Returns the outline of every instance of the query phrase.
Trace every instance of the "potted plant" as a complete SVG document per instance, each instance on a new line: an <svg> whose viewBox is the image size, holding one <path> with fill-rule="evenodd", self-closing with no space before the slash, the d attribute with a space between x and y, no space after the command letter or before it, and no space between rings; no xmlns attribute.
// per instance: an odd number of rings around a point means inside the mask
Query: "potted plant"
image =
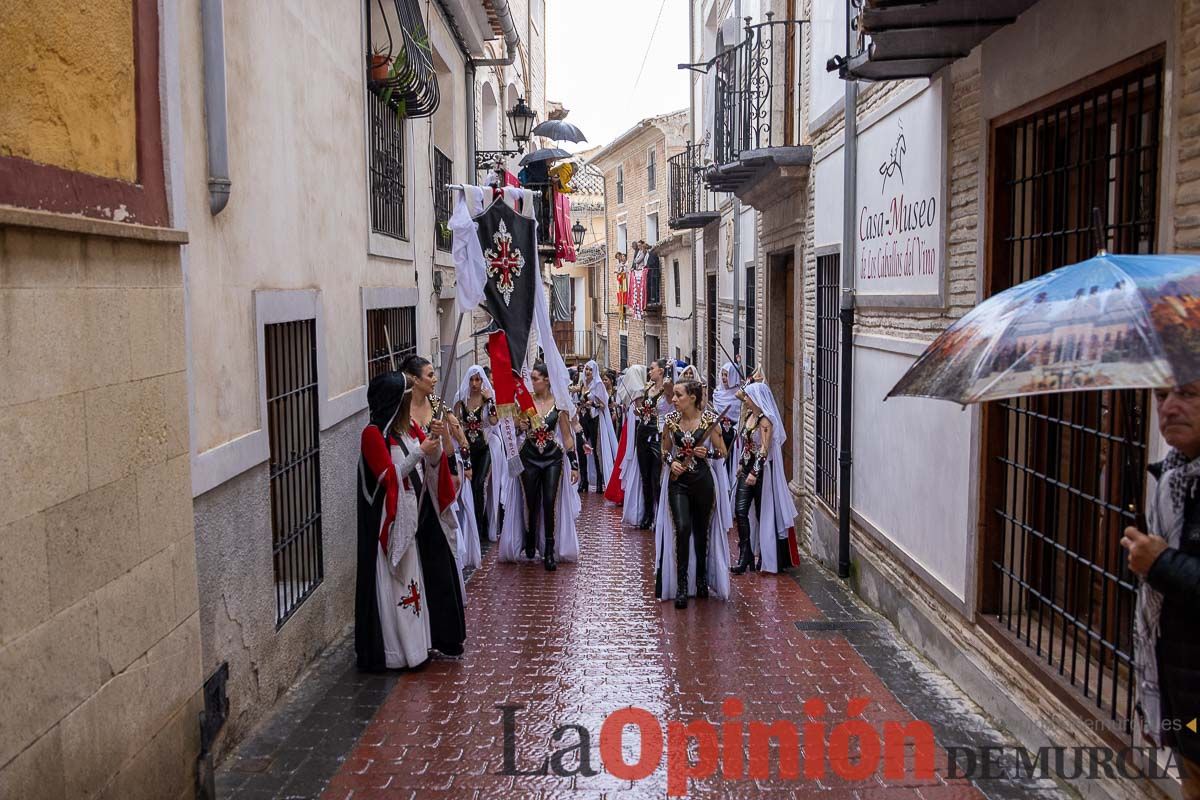
<svg viewBox="0 0 1200 800"><path fill-rule="evenodd" d="M385 47L374 47L370 60L370 80L377 82L382 82L387 80L392 66L390 55Z"/></svg>

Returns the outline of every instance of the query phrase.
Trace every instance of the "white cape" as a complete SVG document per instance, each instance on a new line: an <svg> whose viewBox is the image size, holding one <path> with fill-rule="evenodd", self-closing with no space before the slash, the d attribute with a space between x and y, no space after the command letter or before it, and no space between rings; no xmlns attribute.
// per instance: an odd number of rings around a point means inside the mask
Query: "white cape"
<svg viewBox="0 0 1200 800"><path fill-rule="evenodd" d="M570 480L570 465L564 451L562 473L558 489L555 513L555 558L561 562L577 562L579 557L579 546L576 524L581 508L581 499L577 490ZM505 517L499 541L499 560L514 562L524 559L525 518L527 511L520 474L508 476L505 492ZM543 514L538 514L536 544L538 555L544 554L545 535Z"/></svg>
<svg viewBox="0 0 1200 800"><path fill-rule="evenodd" d="M637 454L636 429L636 415L631 401L622 434L626 436L626 450L620 465L620 480L624 494L622 522L635 527L642 519L645 511L642 489L642 479Z"/></svg>
<svg viewBox="0 0 1200 800"><path fill-rule="evenodd" d="M723 521L732 519L728 492L721 489L721 483L717 473L724 470L720 462L708 461L706 466L713 472L715 503L709 528L707 567L710 594L727 601L731 593L729 541L727 536L728 526ZM664 468L659 497L655 534L655 563L660 575L660 600L672 600L677 596L675 550L675 531L669 506L668 493L669 469ZM688 581L688 596L696 595L696 556L694 545L689 550Z"/></svg>

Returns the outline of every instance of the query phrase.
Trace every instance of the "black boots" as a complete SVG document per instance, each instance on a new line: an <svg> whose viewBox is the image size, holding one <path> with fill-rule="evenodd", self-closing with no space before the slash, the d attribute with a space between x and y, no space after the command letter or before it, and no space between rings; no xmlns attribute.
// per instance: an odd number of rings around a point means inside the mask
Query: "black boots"
<svg viewBox="0 0 1200 800"><path fill-rule="evenodd" d="M754 558L750 542L749 532L739 523L738 528L739 537L738 548L738 563L730 570L733 575L742 575L752 566Z"/></svg>
<svg viewBox="0 0 1200 800"><path fill-rule="evenodd" d="M687 607L688 589L688 560L685 558L680 559L677 549L676 578L676 590L675 607L678 609L683 609Z"/></svg>
<svg viewBox="0 0 1200 800"><path fill-rule="evenodd" d="M544 547L543 560L544 567L546 571L556 571L557 565L555 554L555 543L553 534L548 534L545 539Z"/></svg>

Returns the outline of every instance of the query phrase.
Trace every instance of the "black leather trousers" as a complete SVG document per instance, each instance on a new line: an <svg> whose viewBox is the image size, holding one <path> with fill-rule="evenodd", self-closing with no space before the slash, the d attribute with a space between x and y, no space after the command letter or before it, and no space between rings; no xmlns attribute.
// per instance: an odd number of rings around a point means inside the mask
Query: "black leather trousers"
<svg viewBox="0 0 1200 800"><path fill-rule="evenodd" d="M539 513L543 517L545 532L545 553L554 552L555 519L557 494L562 474L561 451L554 459L525 460L524 468L520 475L526 506L526 526L524 544L527 555L534 550L536 543L536 530Z"/></svg>
<svg viewBox="0 0 1200 800"><path fill-rule="evenodd" d="M686 596L689 558L694 543L696 559L697 590L698 596L707 596L707 565L709 530L715 503L715 487L711 472L706 463L697 463L696 469L668 481L668 502L675 530L676 575L678 596Z"/></svg>
<svg viewBox="0 0 1200 800"><path fill-rule="evenodd" d="M643 518L653 520L656 514L658 494L662 467L658 432L656 424L645 424L639 422L635 430L638 465L642 481L643 509Z"/></svg>
<svg viewBox="0 0 1200 800"><path fill-rule="evenodd" d="M743 547L748 552L752 551L751 542L751 533L750 515L752 507L755 511L759 510L761 502L763 477L761 474L754 485L749 485L745 476L739 477L735 497L734 514L739 543L739 564L746 558L742 553Z"/></svg>
<svg viewBox="0 0 1200 800"><path fill-rule="evenodd" d="M599 424L599 418L583 414L580 420L584 438L593 451L591 457L584 456L580 461L580 489L586 492L590 484L589 477L594 467L595 486L596 484L598 491L603 491L605 477L602 472L601 465L601 456L598 442Z"/></svg>

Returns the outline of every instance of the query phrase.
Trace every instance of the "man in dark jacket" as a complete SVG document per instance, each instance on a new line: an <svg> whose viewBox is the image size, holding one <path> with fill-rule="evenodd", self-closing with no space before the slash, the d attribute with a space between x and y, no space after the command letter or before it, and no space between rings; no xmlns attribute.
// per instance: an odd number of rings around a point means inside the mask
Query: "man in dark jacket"
<svg viewBox="0 0 1200 800"><path fill-rule="evenodd" d="M1146 511L1150 536L1132 527L1126 529L1121 544L1128 550L1129 569L1142 578L1135 615L1135 660L1139 704L1146 734L1154 741L1173 747L1180 769L1185 799L1200 800L1200 692L1200 457L1200 381L1185 386L1155 390L1160 432L1172 449L1164 460L1149 469L1157 481Z"/></svg>

